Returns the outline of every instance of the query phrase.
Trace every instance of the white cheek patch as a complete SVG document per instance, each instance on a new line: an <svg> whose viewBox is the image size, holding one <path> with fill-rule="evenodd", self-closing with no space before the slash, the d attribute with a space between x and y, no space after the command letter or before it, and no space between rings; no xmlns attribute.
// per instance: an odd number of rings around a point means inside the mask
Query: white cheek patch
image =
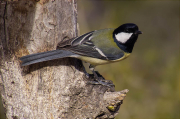
<svg viewBox="0 0 180 119"><path fill-rule="evenodd" d="M115 34L116 39L120 42L123 43L124 43L130 38L133 33L127 33L123 32L121 33Z"/></svg>

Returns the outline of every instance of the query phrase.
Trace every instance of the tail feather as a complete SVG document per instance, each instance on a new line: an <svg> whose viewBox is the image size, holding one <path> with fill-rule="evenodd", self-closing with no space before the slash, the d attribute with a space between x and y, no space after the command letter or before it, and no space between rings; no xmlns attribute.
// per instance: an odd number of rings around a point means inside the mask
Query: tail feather
<svg viewBox="0 0 180 119"><path fill-rule="evenodd" d="M22 62L22 66L24 66L40 62L47 61L55 59L63 58L73 56L71 55L75 55L75 54L69 51L61 50L55 50L51 51L45 52L33 54L21 57L20 59Z"/></svg>

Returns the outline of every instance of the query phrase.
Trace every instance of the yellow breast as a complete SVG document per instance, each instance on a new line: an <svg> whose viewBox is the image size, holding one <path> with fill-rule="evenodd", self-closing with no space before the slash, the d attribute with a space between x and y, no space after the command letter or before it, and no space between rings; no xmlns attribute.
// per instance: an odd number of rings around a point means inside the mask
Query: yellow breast
<svg viewBox="0 0 180 119"><path fill-rule="evenodd" d="M115 60L106 60L98 59L90 57L82 56L76 57L79 59L89 63L94 66L106 64L120 61L126 58L131 54L129 53L124 53L124 56L119 59Z"/></svg>

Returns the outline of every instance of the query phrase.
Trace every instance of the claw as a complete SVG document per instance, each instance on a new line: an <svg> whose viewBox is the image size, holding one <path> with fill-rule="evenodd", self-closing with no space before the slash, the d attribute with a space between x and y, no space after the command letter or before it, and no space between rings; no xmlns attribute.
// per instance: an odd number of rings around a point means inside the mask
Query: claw
<svg viewBox="0 0 180 119"><path fill-rule="evenodd" d="M114 87L115 85L111 83L102 81L100 80L96 80L98 81L88 81L89 84L97 85L101 85L109 87L113 87L112 86Z"/></svg>
<svg viewBox="0 0 180 119"><path fill-rule="evenodd" d="M94 71L94 68L91 64L89 68L91 69L91 70L93 74L88 74L85 69L84 67L84 72L87 78L91 79L95 79L95 81L88 81L89 84L97 85L101 85L109 87L113 87L111 86L115 87L115 86L111 81L107 80L105 80L101 74L98 73L100 72Z"/></svg>
<svg viewBox="0 0 180 119"><path fill-rule="evenodd" d="M114 84L109 81L104 79L102 76L103 75L101 75L96 71L92 70L94 71L92 71L94 75L94 79L97 81L90 81L91 84L100 85L106 86L110 87L115 86Z"/></svg>

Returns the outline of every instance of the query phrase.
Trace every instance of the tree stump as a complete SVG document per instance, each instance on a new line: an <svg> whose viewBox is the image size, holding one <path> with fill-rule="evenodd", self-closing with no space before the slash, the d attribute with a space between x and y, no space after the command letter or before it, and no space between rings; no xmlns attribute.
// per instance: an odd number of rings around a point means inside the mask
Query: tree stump
<svg viewBox="0 0 180 119"><path fill-rule="evenodd" d="M110 87L99 85L88 84L87 82L92 79L86 77L83 72L83 66L80 60L69 58L59 59L35 64L28 66L22 67L19 58L29 54L42 52L46 51L55 50L57 43L64 40L77 36L77 0L20 0L4 1L6 0L0 2L0 83L0 87L3 104L7 118L10 119L44 119L48 118L55 119L59 118L63 119L84 118L114 118L117 114L120 106L128 91L127 89L119 92L114 92L114 86Z"/></svg>

